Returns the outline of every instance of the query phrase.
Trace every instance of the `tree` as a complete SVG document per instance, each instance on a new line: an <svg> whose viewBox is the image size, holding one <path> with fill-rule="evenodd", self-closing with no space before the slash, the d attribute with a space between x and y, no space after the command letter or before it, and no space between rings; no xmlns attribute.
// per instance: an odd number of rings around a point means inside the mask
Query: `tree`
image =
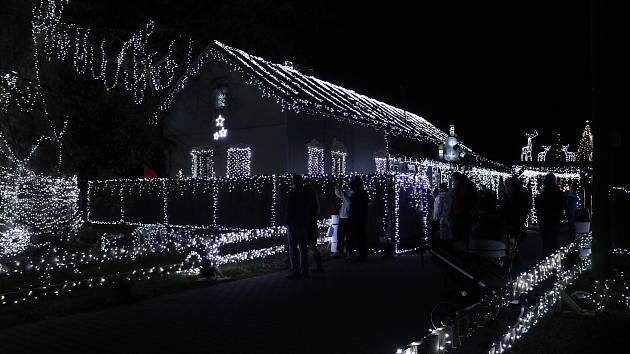
<svg viewBox="0 0 630 354"><path fill-rule="evenodd" d="M577 153L576 160L580 162L591 162L593 159L593 137L589 123L589 121L587 121L579 143Z"/></svg>

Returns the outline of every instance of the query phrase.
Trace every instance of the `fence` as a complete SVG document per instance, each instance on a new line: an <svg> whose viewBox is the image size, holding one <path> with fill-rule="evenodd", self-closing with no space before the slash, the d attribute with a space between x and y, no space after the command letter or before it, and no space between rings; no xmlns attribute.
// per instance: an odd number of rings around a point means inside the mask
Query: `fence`
<svg viewBox="0 0 630 354"><path fill-rule="evenodd" d="M119 224L136 225L159 224L172 227L234 229L260 229L284 225L288 193L291 187L291 175L273 175L242 178L215 178L153 179L127 179L92 181L88 183L87 221L98 224ZM402 174L394 175L374 174L370 175L359 175L363 180L370 199L368 211L368 242L371 249L379 249L383 239L394 240L401 250L408 250L418 246L426 235L428 205L425 192L428 187L426 176L419 174ZM334 195L334 186L340 182L347 182L351 175L341 176L329 176L307 177L306 183L311 184L318 194L320 204L319 219L329 220L332 211L339 203L339 198Z"/></svg>

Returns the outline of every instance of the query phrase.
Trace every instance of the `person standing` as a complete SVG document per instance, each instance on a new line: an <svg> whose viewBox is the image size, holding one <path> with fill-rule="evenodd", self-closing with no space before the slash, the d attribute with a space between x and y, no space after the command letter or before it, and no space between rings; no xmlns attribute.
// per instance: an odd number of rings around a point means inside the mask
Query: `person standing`
<svg viewBox="0 0 630 354"><path fill-rule="evenodd" d="M287 214L287 238L288 236L290 267L291 271L288 278L292 279L302 277L309 277L308 261L307 256L308 229L311 224L312 215L312 195L304 185L302 176L297 174L293 176L293 185L288 195Z"/></svg>
<svg viewBox="0 0 630 354"><path fill-rule="evenodd" d="M347 258L352 258L354 255L354 246L351 241L352 229L352 225L350 219L350 209L354 192L348 188L344 188L341 183L340 183L335 186L335 195L341 199L342 203L339 213L339 224L337 232L337 249L340 254Z"/></svg>
<svg viewBox="0 0 630 354"><path fill-rule="evenodd" d="M559 245L558 241L562 217L562 213L566 210L566 199L563 193L558 186L556 178L554 174L550 173L543 178L543 188L536 198L535 202L538 222L539 227L542 234L544 255L546 256L555 251Z"/></svg>
<svg viewBox="0 0 630 354"><path fill-rule="evenodd" d="M368 213L369 197L365 189L362 179L358 176L353 176L350 184L352 192L350 213L351 229L352 235L351 237L353 246L356 247L357 253L357 261L363 261L367 260L368 256L367 229L367 219Z"/></svg>
<svg viewBox="0 0 630 354"><path fill-rule="evenodd" d="M568 223L570 240L572 243L575 239L576 234L575 229L575 222L576 212L578 205L578 199L575 182L569 183L569 188L566 193L566 199L567 205L566 214Z"/></svg>
<svg viewBox="0 0 630 354"><path fill-rule="evenodd" d="M449 241L453 239L451 227L452 222L451 218L451 214L453 202L453 197L448 188L448 183L441 183L439 187L439 193L435 198L433 210L433 217L439 228L439 239L442 241Z"/></svg>
<svg viewBox="0 0 630 354"><path fill-rule="evenodd" d="M306 187L308 192L308 199L310 200L309 221L308 229L307 246L311 248L316 266L313 270L313 272L322 272L325 270L323 268L321 254L317 245L318 231L318 227L317 222L320 208L318 195L314 187L310 184Z"/></svg>
<svg viewBox="0 0 630 354"><path fill-rule="evenodd" d="M531 209L531 199L527 191L518 178L514 177L510 177L505 180L505 192L500 202L500 214L505 224L508 235L513 245L518 245L524 237L526 231L525 226L526 219Z"/></svg>
<svg viewBox="0 0 630 354"><path fill-rule="evenodd" d="M452 218L453 224L452 231L453 235L456 240L463 240L468 248L470 234L476 210L477 196L476 188L473 182L466 176L459 172L452 173L453 185L452 193L453 195L453 213Z"/></svg>

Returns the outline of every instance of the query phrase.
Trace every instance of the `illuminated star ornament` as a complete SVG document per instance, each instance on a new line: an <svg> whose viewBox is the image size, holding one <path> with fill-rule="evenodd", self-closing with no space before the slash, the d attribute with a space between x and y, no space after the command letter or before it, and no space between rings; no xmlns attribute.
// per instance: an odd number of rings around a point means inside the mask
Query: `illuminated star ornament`
<svg viewBox="0 0 630 354"><path fill-rule="evenodd" d="M214 140L218 140L227 137L227 134L228 130L224 128L225 117L224 119L221 114L215 119L216 125L216 127L221 128L213 133Z"/></svg>

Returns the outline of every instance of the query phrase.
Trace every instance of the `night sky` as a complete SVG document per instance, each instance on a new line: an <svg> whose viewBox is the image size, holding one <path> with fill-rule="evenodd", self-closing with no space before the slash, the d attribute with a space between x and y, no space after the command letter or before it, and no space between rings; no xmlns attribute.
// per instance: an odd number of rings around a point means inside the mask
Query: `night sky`
<svg viewBox="0 0 630 354"><path fill-rule="evenodd" d="M448 2L346 2L269 0L173 1L118 1L99 2L74 0L78 21L86 21L86 26L136 26L147 18L155 19L173 32L186 31L205 41L215 39L276 62L289 60L303 67L312 68L313 75L421 115L445 131L452 122L466 145L489 158L505 161L519 159L521 146L526 144L525 129L538 129L539 137L534 140L536 153L542 144L551 144L559 131L565 143L576 144L591 110L591 80L589 56L589 18L587 2L577 1L554 5L542 2L482 4L469 1L467 5Z"/></svg>

